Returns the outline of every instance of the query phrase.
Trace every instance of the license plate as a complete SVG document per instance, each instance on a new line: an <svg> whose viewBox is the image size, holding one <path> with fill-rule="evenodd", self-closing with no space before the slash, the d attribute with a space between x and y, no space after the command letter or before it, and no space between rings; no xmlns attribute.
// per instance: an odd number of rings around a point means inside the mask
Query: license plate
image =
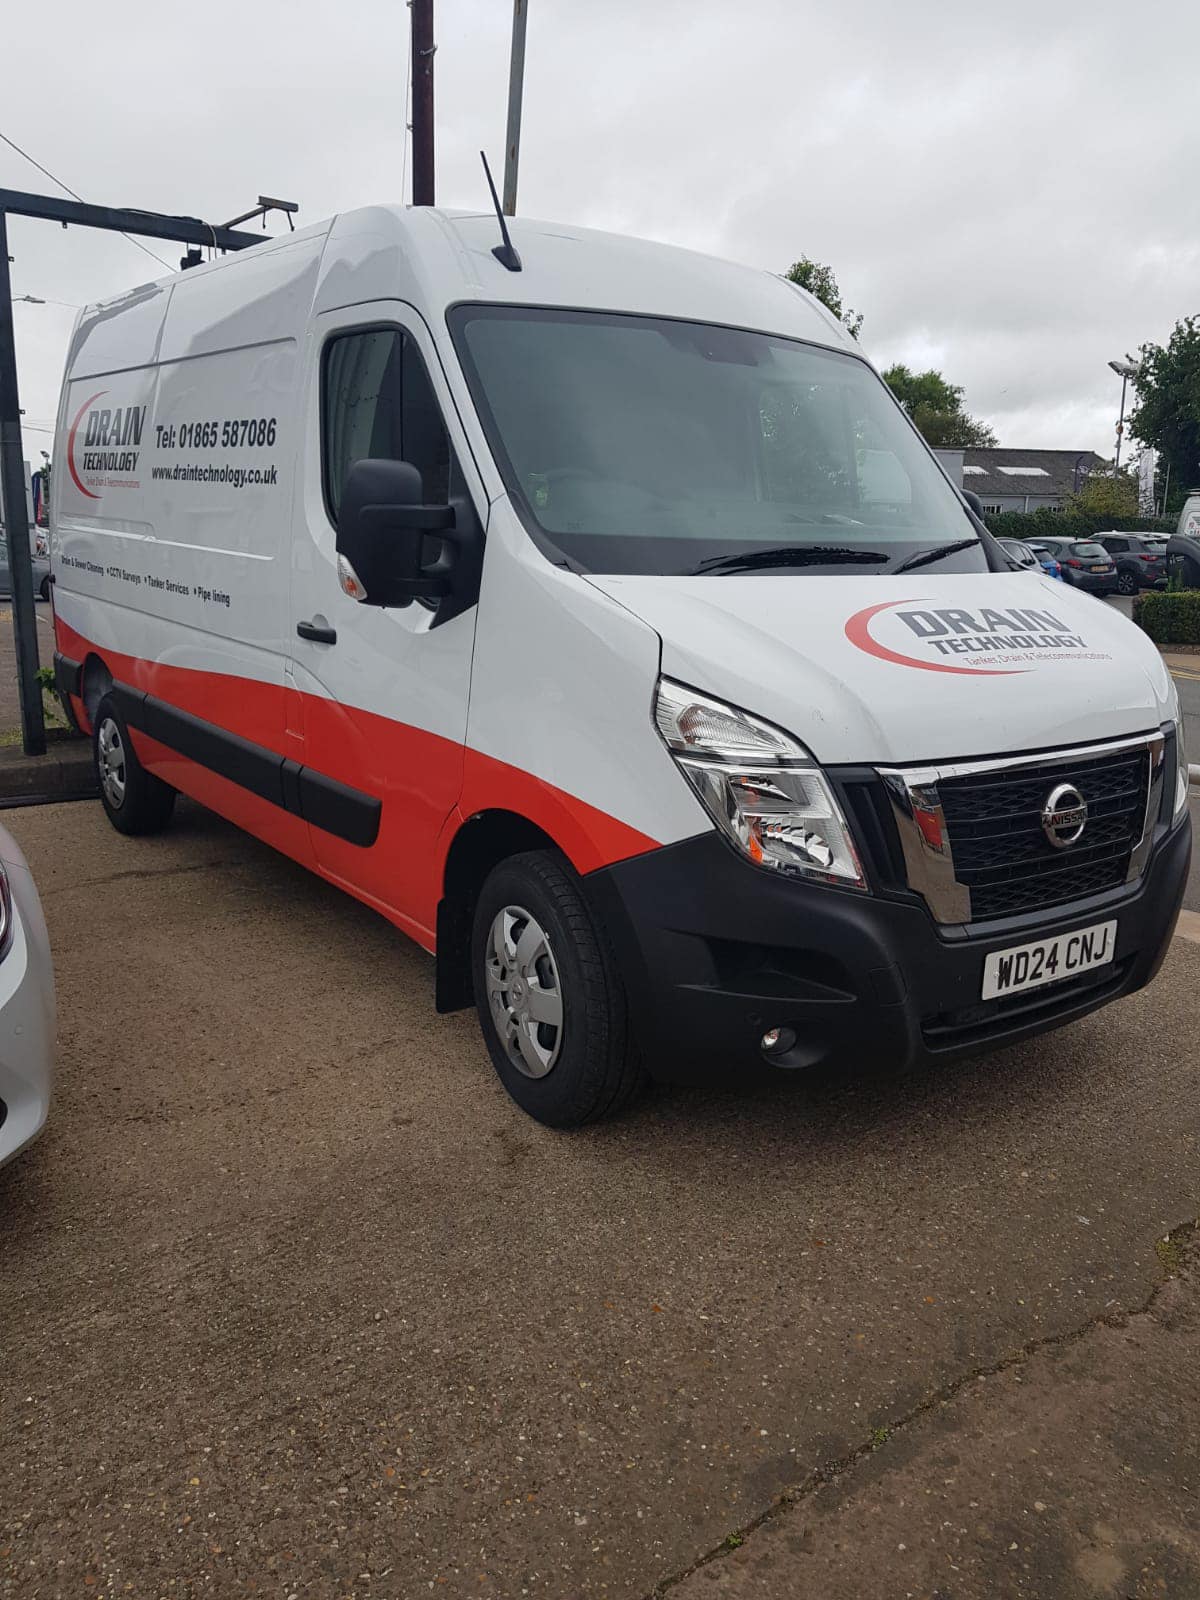
<svg viewBox="0 0 1200 1600"><path fill-rule="evenodd" d="M1087 970L1113 963L1115 952L1117 921L1113 920L1068 933L989 954L985 961L981 999L988 1000L1062 980Z"/></svg>
<svg viewBox="0 0 1200 1600"><path fill-rule="evenodd" d="M1112 569L1106 564L1093 564L1090 569L1094 573L1106 573Z"/></svg>

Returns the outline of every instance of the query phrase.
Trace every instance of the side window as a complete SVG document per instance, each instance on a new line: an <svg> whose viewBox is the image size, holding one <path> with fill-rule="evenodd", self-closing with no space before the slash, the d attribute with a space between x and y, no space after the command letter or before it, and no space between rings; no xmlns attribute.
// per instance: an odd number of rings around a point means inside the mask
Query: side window
<svg viewBox="0 0 1200 1600"><path fill-rule="evenodd" d="M346 476L355 461L370 458L406 460L421 473L425 503L440 504L465 491L438 404L417 346L397 328L370 328L336 336L325 346L322 391L322 445L325 492L330 515L336 520Z"/></svg>

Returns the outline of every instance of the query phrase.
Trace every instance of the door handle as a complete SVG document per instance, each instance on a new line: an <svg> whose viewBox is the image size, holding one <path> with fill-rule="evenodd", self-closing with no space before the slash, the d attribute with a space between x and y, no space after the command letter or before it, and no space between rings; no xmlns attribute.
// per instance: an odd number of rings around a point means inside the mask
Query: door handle
<svg viewBox="0 0 1200 1600"><path fill-rule="evenodd" d="M309 621L302 621L297 623L296 630L298 636L304 639L324 644L332 645L336 643L337 637L336 630L332 627L319 625Z"/></svg>

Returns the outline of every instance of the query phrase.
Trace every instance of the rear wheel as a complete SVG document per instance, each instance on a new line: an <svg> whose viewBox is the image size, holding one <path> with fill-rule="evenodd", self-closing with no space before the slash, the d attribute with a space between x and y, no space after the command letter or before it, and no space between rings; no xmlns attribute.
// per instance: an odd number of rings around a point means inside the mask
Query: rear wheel
<svg viewBox="0 0 1200 1600"><path fill-rule="evenodd" d="M43 579L41 583L39 593L43 602L49 603L51 595L50 578L47 574Z"/></svg>
<svg viewBox="0 0 1200 1600"><path fill-rule="evenodd" d="M1128 569L1122 569L1118 572L1117 587L1119 593L1127 596L1137 594L1139 586L1136 577L1133 572Z"/></svg>
<svg viewBox="0 0 1200 1600"><path fill-rule="evenodd" d="M161 831L170 820L177 791L143 769L133 749L125 722L110 695L105 695L97 706L93 721L93 753L101 800L110 821L117 830L129 835L143 835Z"/></svg>
<svg viewBox="0 0 1200 1600"><path fill-rule="evenodd" d="M594 922L576 877L562 860L549 852L535 851L513 856L496 867L486 880L476 905L472 938L472 970L477 1011L491 1060L508 1093L530 1116L551 1127L572 1127L613 1115L633 1098L646 1079L630 1030L623 988L603 932Z"/></svg>

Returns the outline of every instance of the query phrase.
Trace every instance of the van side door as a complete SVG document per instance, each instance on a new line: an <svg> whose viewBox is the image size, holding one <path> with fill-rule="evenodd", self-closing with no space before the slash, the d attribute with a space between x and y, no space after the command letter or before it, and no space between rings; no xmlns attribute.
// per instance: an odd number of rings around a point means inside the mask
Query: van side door
<svg viewBox="0 0 1200 1600"><path fill-rule="evenodd" d="M341 589L336 562L336 519L347 473L356 460L385 458L406 461L419 470L426 504L457 503L462 520L476 519L481 539L487 503L427 328L412 307L390 301L332 311L316 318L312 329L305 454L295 512L291 590L293 631L289 731L302 744L306 794L300 797L319 870L387 914L426 947L432 947L440 889L434 865L436 841L460 794L477 605L472 594L453 607L415 600L389 609L358 602Z"/></svg>

